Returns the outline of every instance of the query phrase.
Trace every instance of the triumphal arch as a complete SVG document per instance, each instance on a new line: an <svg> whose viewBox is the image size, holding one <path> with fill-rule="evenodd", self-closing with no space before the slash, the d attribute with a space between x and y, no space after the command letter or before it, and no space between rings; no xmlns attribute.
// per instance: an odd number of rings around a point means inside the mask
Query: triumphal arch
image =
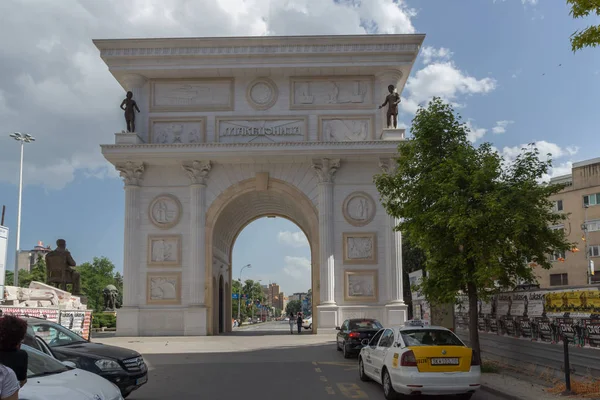
<svg viewBox="0 0 600 400"><path fill-rule="evenodd" d="M388 128L386 120L387 105L380 109L392 84L401 94L425 35L365 35L355 36L255 37L102 40L93 41L112 74L126 91L130 91L140 111L135 110L135 132L115 133L115 143L101 146L104 157L119 170L125 185L124 304L118 312L117 333L128 336L169 335L212 335L231 330L232 247L239 232L251 221L268 215L286 218L297 224L307 236L312 252L313 322L314 331L333 328L350 317L376 317L386 324L398 324L407 318L402 289L401 235L392 231L394 223L382 207L372 177L388 167L404 137L404 129Z"/></svg>

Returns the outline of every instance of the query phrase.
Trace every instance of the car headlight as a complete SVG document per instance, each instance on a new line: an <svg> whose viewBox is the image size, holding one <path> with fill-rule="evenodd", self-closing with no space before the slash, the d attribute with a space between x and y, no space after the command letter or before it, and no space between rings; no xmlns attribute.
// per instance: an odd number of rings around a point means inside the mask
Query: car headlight
<svg viewBox="0 0 600 400"><path fill-rule="evenodd" d="M115 361L111 360L102 359L96 361L95 364L100 370L104 372L115 371L121 371L122 367Z"/></svg>

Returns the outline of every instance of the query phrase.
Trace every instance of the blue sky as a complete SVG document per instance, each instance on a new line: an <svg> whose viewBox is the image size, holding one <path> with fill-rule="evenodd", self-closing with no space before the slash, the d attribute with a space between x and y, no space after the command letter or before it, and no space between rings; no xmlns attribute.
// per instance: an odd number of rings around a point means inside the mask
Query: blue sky
<svg viewBox="0 0 600 400"><path fill-rule="evenodd" d="M122 114L115 109L123 94L106 69L91 43L92 38L244 35L339 34L364 33L364 26L374 27L383 33L426 33L425 46L404 91L400 120L408 127L416 106L436 94L454 103L471 128L474 144L489 140L506 158L512 158L523 144L536 141L543 153L551 152L556 163L552 175L568 174L571 162L599 157L598 130L600 126L597 97L600 92L600 49L588 49L572 54L568 37L575 30L600 21L593 18L574 22L564 1L502 0L430 0L425 2L389 0L349 1L299 0L293 3L271 0L216 0L210 4L190 5L182 0L160 3L144 0L132 4L106 0L101 9L88 0L32 1L5 0L0 3L0 14L11 16L0 28L0 66L0 127L0 205L7 205L6 225L11 229L8 266L13 266L16 226L18 163L18 144L7 136L12 131L30 132L38 141L26 147L21 248L31 248L40 240L53 245L58 236L65 238L78 264L97 256L108 256L121 271L123 255L123 193L122 182L100 155L99 144L111 142L114 132L120 131ZM238 276L239 267L251 262L255 268L244 271L244 277L279 282L286 293L308 289L309 278L306 268L310 253L294 225L282 219L260 220L248 226L240 235L234 250L234 277Z"/></svg>

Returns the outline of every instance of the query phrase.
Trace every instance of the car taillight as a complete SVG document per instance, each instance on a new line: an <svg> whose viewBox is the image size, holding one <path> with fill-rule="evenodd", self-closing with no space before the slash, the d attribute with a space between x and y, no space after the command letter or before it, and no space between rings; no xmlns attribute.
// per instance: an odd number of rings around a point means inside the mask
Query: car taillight
<svg viewBox="0 0 600 400"><path fill-rule="evenodd" d="M476 357L476 353L477 352L473 351L472 352L471 366L479 366L480 364L478 357Z"/></svg>
<svg viewBox="0 0 600 400"><path fill-rule="evenodd" d="M401 357L401 366L409 366L416 367L417 363L416 358L412 350L410 350L410 351L403 353Z"/></svg>
<svg viewBox="0 0 600 400"><path fill-rule="evenodd" d="M360 333L355 332L351 332L349 335L350 338L360 338Z"/></svg>

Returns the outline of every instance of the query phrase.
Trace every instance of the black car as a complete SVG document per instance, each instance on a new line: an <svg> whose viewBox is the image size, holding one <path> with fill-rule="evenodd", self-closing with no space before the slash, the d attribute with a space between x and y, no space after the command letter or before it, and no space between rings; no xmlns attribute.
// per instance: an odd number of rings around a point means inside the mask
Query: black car
<svg viewBox="0 0 600 400"><path fill-rule="evenodd" d="M363 346L361 342L365 339L369 339L379 331L383 327L381 323L375 319L349 319L343 322L342 327L335 327L338 331L336 339L336 346L338 351L343 351L344 358L349 358L358 354Z"/></svg>
<svg viewBox="0 0 600 400"><path fill-rule="evenodd" d="M28 323L28 331L24 343L36 349L52 356L60 361L73 363L76 367L102 376L118 386L124 398L147 382L148 376L147 367L142 356L138 353L132 350L119 347L90 342L59 324L42 319L34 318L24 318Z"/></svg>

